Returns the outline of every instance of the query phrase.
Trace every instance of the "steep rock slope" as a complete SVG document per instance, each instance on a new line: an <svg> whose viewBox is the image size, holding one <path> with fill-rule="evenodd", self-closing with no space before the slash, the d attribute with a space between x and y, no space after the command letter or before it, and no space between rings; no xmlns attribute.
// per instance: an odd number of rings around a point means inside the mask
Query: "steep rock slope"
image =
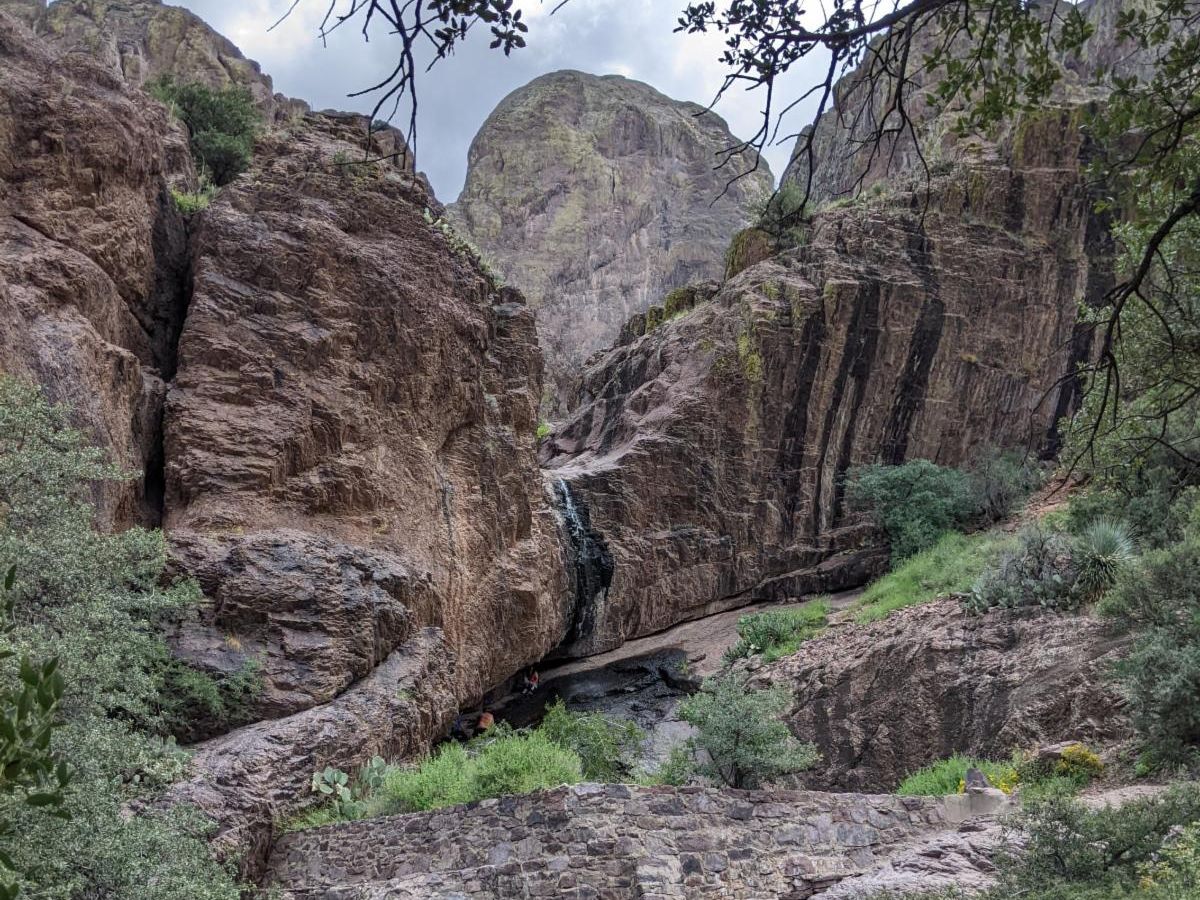
<svg viewBox="0 0 1200 900"><path fill-rule="evenodd" d="M370 670L421 626L438 625L455 655L459 697L473 697L555 646L564 629L565 589L555 516L541 487L533 447L540 364L531 315L515 291L497 290L423 218L433 199L405 170L381 165L348 172L329 165L336 153L352 153L363 122L310 114L300 128L272 132L258 143L253 171L228 188L205 215L195 243L193 297L179 347L179 371L170 391L166 429L166 530L186 570L197 574L213 606L205 627L189 630L183 646L203 660L258 658L267 677L266 710L277 716L330 700Z"/></svg>
<svg viewBox="0 0 1200 900"><path fill-rule="evenodd" d="M271 78L262 73L257 63L244 57L232 42L213 31L204 21L185 8L165 5L160 0L62 0L45 8L32 19L36 31L45 41L86 51L90 58L112 70L133 87L158 77L175 77L219 88L235 85L247 87L259 106L269 114L287 99L274 94ZM45 5L38 0L25 5Z"/></svg>
<svg viewBox="0 0 1200 900"><path fill-rule="evenodd" d="M995 138L975 134L959 137L955 127L962 107L954 102L946 109L931 107L925 96L936 73L920 70L911 73L903 104L912 127L902 127L886 79L872 83L866 63L837 82L830 109L800 132L783 180L805 185L811 179L812 201L817 204L850 197L896 178L902 179L927 166L934 169L969 160L982 149L994 147ZM1118 39L1118 19L1125 5L1117 0L1085 0L1077 5L1094 30L1079 49L1064 59L1060 81L1053 87L1051 104L1078 107L1104 99L1108 88L1095 83L1095 73L1102 70L1110 76L1148 75L1148 57ZM916 61L944 41L936 27L929 27L915 36L909 59ZM1020 140L1020 119L1001 123L1002 140ZM876 151L873 138L876 134L883 135Z"/></svg>
<svg viewBox="0 0 1200 900"><path fill-rule="evenodd" d="M1121 703L1106 673L1128 648L1128 640L1094 618L1028 610L969 615L952 599L900 611L869 626L847 625L806 643L801 652L758 671L756 681L786 685L795 699L788 721L796 733L816 744L822 755L821 765L802 780L808 785L837 790L892 790L908 773L959 751L988 758L1003 758L1014 748L1031 748L1074 739L1098 746L1128 734Z"/></svg>
<svg viewBox="0 0 1200 900"><path fill-rule="evenodd" d="M752 208L769 194L773 182L764 160L755 174L735 183L721 196L731 176L754 166L752 155L734 155L725 168L716 171L717 153L738 144L721 118L695 104L674 101L645 84L624 78L563 71L544 75L507 96L487 120L471 145L466 185L451 215L498 267L502 275L526 293L536 313L550 371L561 393L579 365L592 353L613 343L623 322L689 281L721 275L723 253L731 234L750 218Z"/></svg>
<svg viewBox="0 0 1200 900"><path fill-rule="evenodd" d="M79 423L142 477L103 501L106 523L163 522L176 573L198 578L207 602L174 638L182 656L218 675L256 663L265 684L256 711L267 720L196 747L190 780L174 789L217 821L220 839L252 869L262 861L274 822L307 799L307 778L325 764L350 769L377 752L398 758L423 752L460 705L549 652L567 632L570 600L556 514L536 466L534 435L542 365L531 315L517 291L497 288L425 215L442 208L402 159L361 167L334 164L362 152L367 119L285 104L291 114L266 120L251 170L223 190L210 209L184 223L167 185L195 186L185 133L164 108L139 90L147 67L130 63L133 45L150 71L180 77L223 82L214 71L257 72L231 45L186 13L146 0L117 3L61 3L46 12L10 2L46 39L0 10L0 365L76 406ZM394 131L373 132L372 155L386 156L398 146Z"/></svg>
<svg viewBox="0 0 1200 900"><path fill-rule="evenodd" d="M599 650L681 620L758 599L833 589L862 581L870 568L842 499L844 475L855 464L922 457L955 466L985 445L1054 447L1054 424L1074 400L1074 363L1086 349L1073 326L1078 303L1102 292L1106 276L1102 225L1095 218L1078 167L1084 144L1073 109L1050 109L1023 124L1021 137L936 177L927 198L923 187L900 188L818 215L804 246L756 265L717 289L701 288L666 322L662 310L630 323L623 342L584 370L581 405L543 449L546 464L585 511L606 575L577 592L591 632L577 637L579 650Z"/></svg>
<svg viewBox="0 0 1200 900"><path fill-rule="evenodd" d="M157 521L161 499L161 457L158 442L166 380L173 374L173 354L186 300L187 252L185 226L166 189L167 177L191 178L186 135L161 106L129 88L109 70L80 54L61 53L38 40L9 13L16 8L0 3L0 371L37 380L52 400L73 405L78 426L112 452L117 464L146 476L108 489L98 498L103 522L107 525Z"/></svg>

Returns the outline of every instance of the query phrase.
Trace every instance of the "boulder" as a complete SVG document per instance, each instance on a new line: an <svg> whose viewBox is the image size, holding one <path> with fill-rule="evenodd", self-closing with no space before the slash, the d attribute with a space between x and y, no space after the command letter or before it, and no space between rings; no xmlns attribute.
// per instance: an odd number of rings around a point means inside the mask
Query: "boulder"
<svg viewBox="0 0 1200 900"><path fill-rule="evenodd" d="M758 682L784 685L795 699L787 721L801 739L817 744L823 764L803 779L808 785L851 790L891 790L911 772L956 753L996 759L1070 737L1096 746L1128 737L1121 701L1107 673L1128 649L1128 637L1113 633L1107 624L1092 617L1026 610L969 615L952 599L903 609L876 623L838 627L805 643L799 653L762 668L755 676ZM974 810L975 799L964 801Z"/></svg>
<svg viewBox="0 0 1200 900"><path fill-rule="evenodd" d="M471 145L465 189L450 210L451 217L497 267L501 275L528 295L547 357L551 409L567 398L578 366L594 352L610 346L629 317L661 302L670 291L695 280L721 276L726 247L735 231L748 223L774 183L767 165L750 151L735 153L719 168L720 154L739 143L720 116L696 104L672 100L646 84L615 75L597 76L575 71L544 74L506 97L484 123ZM751 170L751 176L730 183L731 176Z"/></svg>

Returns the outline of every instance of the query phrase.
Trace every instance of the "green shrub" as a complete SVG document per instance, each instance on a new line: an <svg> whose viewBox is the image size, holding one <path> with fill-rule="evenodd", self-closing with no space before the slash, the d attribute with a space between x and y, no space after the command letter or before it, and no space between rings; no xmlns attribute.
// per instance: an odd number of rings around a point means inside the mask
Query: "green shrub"
<svg viewBox="0 0 1200 900"><path fill-rule="evenodd" d="M256 660L247 659L237 671L218 677L199 670L180 660L168 658L163 661L163 681L160 696L160 707L164 730L186 743L225 732L254 720L263 689L261 666Z"/></svg>
<svg viewBox="0 0 1200 900"><path fill-rule="evenodd" d="M680 704L680 717L698 729L690 744L701 760L696 770L702 775L733 788L753 787L777 776L810 768L819 758L814 746L798 743L780 717L788 707L790 699L785 689L778 686L763 690L749 690L745 679L732 673L707 679L701 690Z"/></svg>
<svg viewBox="0 0 1200 900"><path fill-rule="evenodd" d="M1005 535L997 532L983 532L967 535L957 532L946 532L933 546L906 559L890 572L870 584L857 602L856 620L863 624L881 619L898 609L969 591L976 580L1010 541Z"/></svg>
<svg viewBox="0 0 1200 900"><path fill-rule="evenodd" d="M1091 602L1097 600L1114 584L1121 572L1131 564L1135 557L1135 548L1127 527L1122 523L1107 519L1097 519L1086 526L1073 542L1072 552L1077 571L1075 588L1082 602Z"/></svg>
<svg viewBox="0 0 1200 900"><path fill-rule="evenodd" d="M1011 515L1022 501L1042 484L1042 470L1026 452L1011 450L1005 451L989 448L974 459L968 469L976 514L985 521L998 521Z"/></svg>
<svg viewBox="0 0 1200 900"><path fill-rule="evenodd" d="M614 719L599 713L585 713L568 711L560 698L546 712L537 732L555 744L576 754L580 761L583 775L588 781L617 782L630 774L633 759L645 740L645 733L633 722Z"/></svg>
<svg viewBox="0 0 1200 900"><path fill-rule="evenodd" d="M1191 466L1177 465L1173 460L1163 459L1144 466L1121 466L1086 490L1073 496L1068 506L1069 529L1078 533L1096 519L1120 520L1128 523L1136 540L1141 546L1151 549L1162 548L1180 540L1192 517L1200 490L1194 483L1196 475Z"/></svg>
<svg viewBox="0 0 1200 900"><path fill-rule="evenodd" d="M691 748L685 744L672 748L666 760L653 772L639 772L636 779L637 783L647 786L663 785L668 786L684 786L696 774L696 765Z"/></svg>
<svg viewBox="0 0 1200 900"><path fill-rule="evenodd" d="M960 471L939 466L926 460L915 460L896 466L872 465L850 469L846 485L846 497L852 508L870 512L889 539L893 561L897 563L935 544L942 535L966 524L977 514L976 498L967 475Z"/></svg>
<svg viewBox="0 0 1200 900"><path fill-rule="evenodd" d="M473 762L462 745L450 742L442 746L435 755L418 766L393 769L385 778L383 792L386 800L399 811L421 811L470 802L476 797L473 782Z"/></svg>
<svg viewBox="0 0 1200 900"><path fill-rule="evenodd" d="M1178 629L1189 625L1200 612L1200 536L1190 535L1174 545L1144 553L1137 565L1121 570L1114 585L1097 607L1100 613L1115 619L1125 628L1153 628Z"/></svg>
<svg viewBox="0 0 1200 900"><path fill-rule="evenodd" d="M1194 896L1200 896L1200 821L1195 821L1180 828L1179 832L1168 837L1152 861L1141 864L1138 868L1140 891L1155 888L1175 887L1192 889Z"/></svg>
<svg viewBox="0 0 1200 900"><path fill-rule="evenodd" d="M214 89L197 82L180 84L166 77L146 86L152 95L169 106L188 128L191 153L202 174L215 186L227 185L250 166L255 137L262 121L248 89L240 86Z"/></svg>
<svg viewBox="0 0 1200 900"><path fill-rule="evenodd" d="M549 436L553 431L553 427L548 422L542 421L537 425L535 435L537 440L542 440Z"/></svg>
<svg viewBox="0 0 1200 900"><path fill-rule="evenodd" d="M795 653L803 642L821 633L826 627L830 608L828 598L822 597L810 601L794 609L774 610L741 616L736 624L740 640L725 653L726 663L758 653L762 654L764 662L770 662Z"/></svg>
<svg viewBox="0 0 1200 900"><path fill-rule="evenodd" d="M476 799L526 793L543 788L576 783L582 780L582 767L578 756L551 741L538 730L524 734L518 734L509 739L497 741L486 747L477 758L473 777Z"/></svg>
<svg viewBox="0 0 1200 900"><path fill-rule="evenodd" d="M1180 543L1145 554L1138 565L1123 572L1098 608L1105 614L1117 619L1124 626L1142 629L1130 654L1115 667L1118 684L1127 701L1128 714L1143 743L1148 764L1181 762L1192 756L1200 744L1200 538L1190 532Z"/></svg>
<svg viewBox="0 0 1200 900"><path fill-rule="evenodd" d="M161 534L135 528L110 534L94 529L96 483L126 477L69 425L69 411L48 404L37 387L0 377L0 559L18 567L11 593L16 615L5 645L18 655L0 661L0 685L16 683L19 657L58 658L64 686L60 707L61 721L49 744L74 774L62 797L70 819L55 818L0 791L0 821L11 826L3 846L17 870L26 872L22 893L31 897L103 897L118 900L234 900L240 893L231 872L211 859L206 839L207 823L181 809L153 815L129 815L130 806L151 804L183 772L185 759L167 735L162 709L170 657L160 630L166 619L196 601L200 592L191 582L163 587L165 551Z"/></svg>
<svg viewBox="0 0 1200 900"><path fill-rule="evenodd" d="M1002 861L1001 883L994 893L995 898L1011 896L1047 898L1150 896L1139 891L1138 881L1165 848L1170 848L1174 830L1200 820L1200 788L1195 783L1174 788L1161 797L1132 800L1119 807L1112 806L1089 810L1070 798L1054 797L1027 806L1016 824L1026 834L1024 852ZM1161 893L1157 896L1186 898L1187 894Z"/></svg>
<svg viewBox="0 0 1200 900"><path fill-rule="evenodd" d="M1068 610L1077 608L1081 599L1076 589L1078 570L1073 557L1073 544L1066 535L1034 525L1025 528L1018 535L1016 548L1003 553L995 565L985 570L964 602L969 611L982 612L995 607L1010 609L1030 606L1053 609Z"/></svg>
<svg viewBox="0 0 1200 900"><path fill-rule="evenodd" d="M762 204L759 209L756 227L772 236L781 248L793 247L803 245L807 237L806 227L801 218L803 213L804 187L792 181L786 181L771 195Z"/></svg>
<svg viewBox="0 0 1200 900"><path fill-rule="evenodd" d="M968 769L975 768L985 775L992 786L1010 793L1017 785L1020 779L1017 765L1013 762L995 762L956 754L950 757L913 772L902 780L894 793L903 796L943 796L962 792Z"/></svg>
<svg viewBox="0 0 1200 900"><path fill-rule="evenodd" d="M216 186L202 182L200 189L195 192L188 192L172 189L171 194L173 201L180 212L186 216L193 215L208 208L218 192Z"/></svg>

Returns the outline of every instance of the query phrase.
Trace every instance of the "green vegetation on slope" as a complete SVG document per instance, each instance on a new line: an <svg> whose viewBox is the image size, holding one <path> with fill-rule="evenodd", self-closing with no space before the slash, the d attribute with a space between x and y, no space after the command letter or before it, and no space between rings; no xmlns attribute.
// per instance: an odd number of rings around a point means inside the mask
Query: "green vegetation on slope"
<svg viewBox="0 0 1200 900"><path fill-rule="evenodd" d="M551 706L537 729L515 730L503 722L465 744L447 742L428 758L416 765L389 765L379 758L360 770L354 779L332 768L314 776L313 792L330 800L297 818L288 826L294 829L391 813L419 811L590 780L615 782L632 776L632 761L645 739L638 725L595 713L569 712L560 700Z"/></svg>
<svg viewBox="0 0 1200 900"><path fill-rule="evenodd" d="M25 803L25 790L0 790L0 879L16 880L23 897L53 900L91 896L130 900L234 900L240 895L231 873L211 859L205 837L207 824L181 808L153 815L128 815L129 804L152 800L182 773L186 760L169 735L174 724L166 714L168 676L178 670L160 634L165 620L197 601L199 590L189 582L163 586L165 551L161 534L136 528L109 534L94 528L93 485L125 477L68 425L68 410L50 405L35 387L0 377L0 560L16 569L11 587L12 627L1 638L0 687L5 697L29 682L18 661L57 659L63 689L58 711L62 723L49 734L49 748L72 774L62 793L63 818L52 815L53 805Z"/></svg>
<svg viewBox="0 0 1200 900"><path fill-rule="evenodd" d="M864 624L882 619L898 609L969 591L976 580L1011 541L1010 537L1001 532L989 531L967 535L957 532L945 532L933 546L902 561L887 574L870 584L856 603L855 620Z"/></svg>
<svg viewBox="0 0 1200 900"><path fill-rule="evenodd" d="M780 610L772 610L740 616L736 626L740 641L727 650L724 657L726 663L755 654L762 654L763 662L772 662L795 653L804 642L822 632L827 624L830 607L828 597L818 597L796 608Z"/></svg>
<svg viewBox="0 0 1200 900"><path fill-rule="evenodd" d="M988 452L979 457L965 470L942 467L922 458L895 465L873 465L856 467L849 472L846 481L846 498L851 507L869 513L886 535L891 547L893 563L897 563L932 546L947 532L986 525L1008 516L1039 482L1039 472L1024 455L1014 452Z"/></svg>

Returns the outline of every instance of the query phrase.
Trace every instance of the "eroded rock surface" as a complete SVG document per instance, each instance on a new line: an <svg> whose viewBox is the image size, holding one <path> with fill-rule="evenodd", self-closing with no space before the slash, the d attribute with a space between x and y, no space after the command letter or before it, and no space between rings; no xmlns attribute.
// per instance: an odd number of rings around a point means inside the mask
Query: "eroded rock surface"
<svg viewBox="0 0 1200 900"><path fill-rule="evenodd" d="M795 696L788 723L802 739L814 742L822 754L821 766L803 779L806 784L840 790L892 790L907 773L958 752L986 758L1005 758L1014 748L1027 749L1069 740L1101 745L1128 735L1120 701L1106 673L1128 648L1128 640L1097 619L1029 610L968 615L951 599L902 610L870 625L844 625L804 644L800 652L763 668L757 679L786 686Z"/></svg>
<svg viewBox="0 0 1200 900"><path fill-rule="evenodd" d="M433 200L406 170L382 165L355 172L329 166L337 152L350 153L357 123L313 113L300 129L272 133L259 142L253 171L226 189L205 215L196 243L193 292L166 420L167 532L187 572L196 572L213 603L207 639L233 641L264 664L271 712L285 713L331 699L421 626L439 625L454 655L459 696L472 697L552 649L565 631L565 584L555 516L543 492L533 451L539 360L531 315L514 291L498 291L423 218Z"/></svg>
<svg viewBox="0 0 1200 900"><path fill-rule="evenodd" d="M503 276L530 297L556 391L565 396L568 381L588 355L613 343L624 321L690 281L720 276L728 238L751 218L754 207L769 195L773 181L764 160L756 173L735 183L721 196L731 176L754 167L751 154L735 154L724 169L716 170L718 153L738 144L721 118L695 104L671 100L646 84L621 77L565 71L544 75L506 97L486 121L471 146L466 185L451 215L496 264Z"/></svg>
<svg viewBox="0 0 1200 900"><path fill-rule="evenodd" d="M958 466L988 445L1054 449L1055 424L1077 399L1071 373L1089 350L1074 322L1080 299L1096 299L1108 285L1107 246L1079 171L1084 142L1071 110L1048 110L1026 124L1026 139L936 178L930 188L901 189L819 214L804 245L753 266L720 286L697 286L673 317L661 309L632 319L619 344L583 370L580 406L543 448L545 464L569 489L613 559L607 590L588 589L579 595L594 626L576 644L583 651L609 648L628 638L754 599L779 598L859 584L873 571L871 556L855 551L873 536L856 527L843 501L844 476L853 465L920 457Z"/></svg>
<svg viewBox="0 0 1200 900"><path fill-rule="evenodd" d="M58 52L40 41L11 14L17 8L0 3L0 371L37 381L53 401L70 403L76 411L76 423L123 467L145 476L106 489L98 496L102 524L123 526L136 522L157 522L161 500L161 453L159 435L166 380L173 374L173 351L186 303L187 247L185 225L166 189L167 176L191 177L185 134L162 107L83 55Z"/></svg>
<svg viewBox="0 0 1200 900"><path fill-rule="evenodd" d="M290 115L270 118L269 79L190 13L147 0L15 5L19 18L0 11L0 368L42 383L52 398L75 404L79 424L143 478L101 499L106 524L163 522L176 574L196 576L206 593L205 605L174 637L181 655L216 675L257 663L265 686L256 711L270 720L201 745L192 762L192 778L174 790L216 819L222 841L253 870L270 838L272 823L307 800L307 778L323 764L351 769L374 753L400 758L423 752L458 707L554 649L566 633L572 611L556 514L538 470L533 444L542 367L532 316L516 290L498 288L425 217L441 208L398 147L394 130L372 131L371 155L389 158L369 167L337 164L363 155L366 117L286 107ZM253 87L266 115L251 169L223 190L210 208L184 223L167 185L195 186L184 130L139 85L158 74Z"/></svg>

